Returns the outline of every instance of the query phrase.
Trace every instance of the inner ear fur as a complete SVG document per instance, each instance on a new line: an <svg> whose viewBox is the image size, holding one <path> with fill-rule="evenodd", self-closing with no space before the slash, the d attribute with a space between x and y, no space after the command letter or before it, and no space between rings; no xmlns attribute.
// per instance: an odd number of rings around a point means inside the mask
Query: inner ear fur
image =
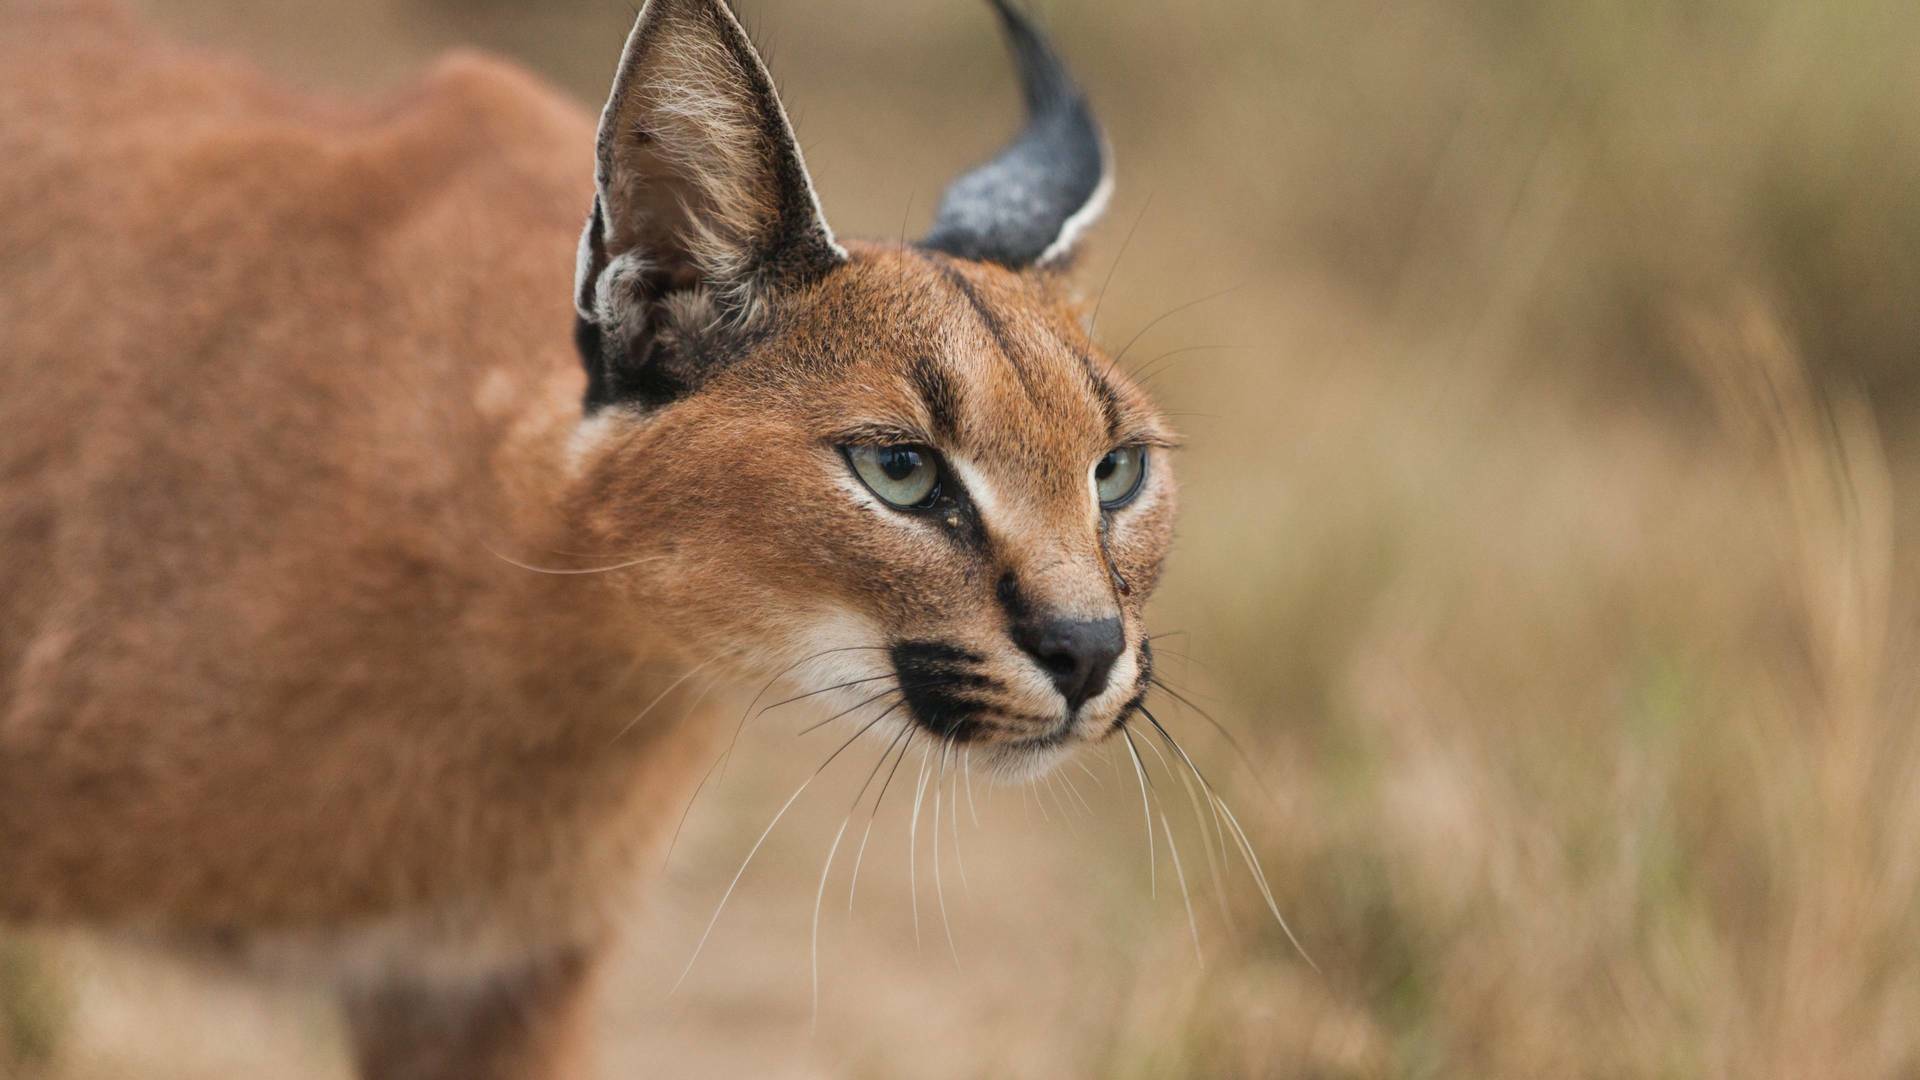
<svg viewBox="0 0 1920 1080"><path fill-rule="evenodd" d="M696 334L744 330L757 320L770 293L820 276L846 258L821 214L798 145L767 70L737 20L721 0L647 0L629 37L596 139L596 196L581 243L575 303L610 371L590 373L589 401L620 392L622 383L646 382L643 366L657 362L675 370L655 392L698 377L698 364L687 353Z"/></svg>

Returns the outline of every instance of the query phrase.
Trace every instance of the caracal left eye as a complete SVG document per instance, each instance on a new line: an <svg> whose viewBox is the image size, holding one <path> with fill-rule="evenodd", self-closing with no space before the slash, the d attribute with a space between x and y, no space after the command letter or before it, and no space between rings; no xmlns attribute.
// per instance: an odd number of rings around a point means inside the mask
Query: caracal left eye
<svg viewBox="0 0 1920 1080"><path fill-rule="evenodd" d="M1111 451L1096 464L1093 473L1097 494L1102 508L1113 509L1124 505L1134 498L1142 485L1146 469L1146 450L1143 446L1117 448Z"/></svg>

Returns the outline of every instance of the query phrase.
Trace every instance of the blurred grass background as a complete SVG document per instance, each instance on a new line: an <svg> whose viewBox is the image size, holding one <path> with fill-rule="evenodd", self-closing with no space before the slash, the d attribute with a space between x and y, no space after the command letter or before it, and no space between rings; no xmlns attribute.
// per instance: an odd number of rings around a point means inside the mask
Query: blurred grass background
<svg viewBox="0 0 1920 1080"><path fill-rule="evenodd" d="M845 796L809 797L767 845L686 986L666 994L739 858L812 760L777 713L758 726L748 763L696 806L672 868L641 912L602 1019L607 1076L1899 1077L1920 1075L1920 796L1913 551L1920 326L1920 7L1877 0L1627 0L1617 3L1048 0L1039 7L1104 115L1120 164L1120 193L1083 275L1091 291L1112 271L1098 325L1186 428L1184 523L1156 615L1169 677L1237 734L1260 777L1184 706L1155 705L1240 814L1315 972L1277 929L1235 857L1218 896L1178 782L1159 778L1193 896L1198 958L1163 838L1151 865L1131 766L1065 770L1078 787L995 794L942 857L957 957L948 952L921 839L916 947L900 796L866 856L858 915L846 915L844 859L826 895L818 1029L810 1036L809 929L815 884ZM783 85L830 217L842 233L886 236L922 228L943 182L1013 130L1016 99L986 11L968 0L740 0ZM61 942L0 953L0 1070L56 1078L345 1075L332 1014L297 987L270 996L158 959ZM161 28L246 54L301 86L371 92L400 83L441 48L472 43L517 57L597 107L633 9L608 0L140 0Z"/></svg>

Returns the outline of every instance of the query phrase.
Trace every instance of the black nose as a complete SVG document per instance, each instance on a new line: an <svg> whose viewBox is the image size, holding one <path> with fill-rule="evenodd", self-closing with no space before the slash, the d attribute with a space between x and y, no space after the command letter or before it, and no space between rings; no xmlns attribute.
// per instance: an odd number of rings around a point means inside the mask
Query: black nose
<svg viewBox="0 0 1920 1080"><path fill-rule="evenodd" d="M1076 709L1105 689L1112 666L1124 649L1124 635L1120 618L1090 620L1041 619L1015 624L1013 638L1049 675L1071 709Z"/></svg>

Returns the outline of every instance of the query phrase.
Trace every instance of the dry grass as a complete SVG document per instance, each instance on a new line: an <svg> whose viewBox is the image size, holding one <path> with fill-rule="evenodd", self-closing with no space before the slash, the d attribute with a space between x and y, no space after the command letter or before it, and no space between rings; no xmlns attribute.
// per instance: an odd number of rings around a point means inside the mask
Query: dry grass
<svg viewBox="0 0 1920 1080"><path fill-rule="evenodd" d="M1054 3L1048 13L1108 113L1124 175L1104 256L1138 220L1102 310L1102 335L1145 368L1190 432L1183 534L1159 609L1169 673L1244 741L1262 781L1183 706L1155 707L1229 796L1318 972L1300 960L1233 859L1218 897L1179 783L1157 776L1193 892L1202 968L1163 842L1153 896L1132 766L1068 772L1085 794L1001 792L960 830L967 882L949 846L940 853L959 961L947 955L923 844L916 949L900 821L884 822L862 873L859 916L844 913L845 862L827 893L819 1029L809 1036L808 930L815 884L845 796L806 801L775 837L680 995L665 994L742 852L797 779L792 725L761 728L756 759L697 808L675 866L637 927L604 1021L609 1075L1074 1076L1914 1076L1920 1062L1920 745L1916 745L1912 418L1920 321L1920 130L1908 119L1920 64L1920 13L1907 4L1733 0L1556 6L1441 0L1389 5ZM963 3L742 4L773 50L834 221L844 232L888 234L925 218L940 179L996 139L1013 104L982 13ZM51 1077L341 1076L330 1014L296 990L270 999L150 960L60 946L65 1034L20 991L26 967L0 956L0 1031L27 1030ZM149 0L171 24L252 50L313 84L385 83L431 48L473 38L522 55L586 96L602 83L631 9L615 3L232 4L229 0ZM1148 326L1164 310L1238 283L1237 291Z"/></svg>

